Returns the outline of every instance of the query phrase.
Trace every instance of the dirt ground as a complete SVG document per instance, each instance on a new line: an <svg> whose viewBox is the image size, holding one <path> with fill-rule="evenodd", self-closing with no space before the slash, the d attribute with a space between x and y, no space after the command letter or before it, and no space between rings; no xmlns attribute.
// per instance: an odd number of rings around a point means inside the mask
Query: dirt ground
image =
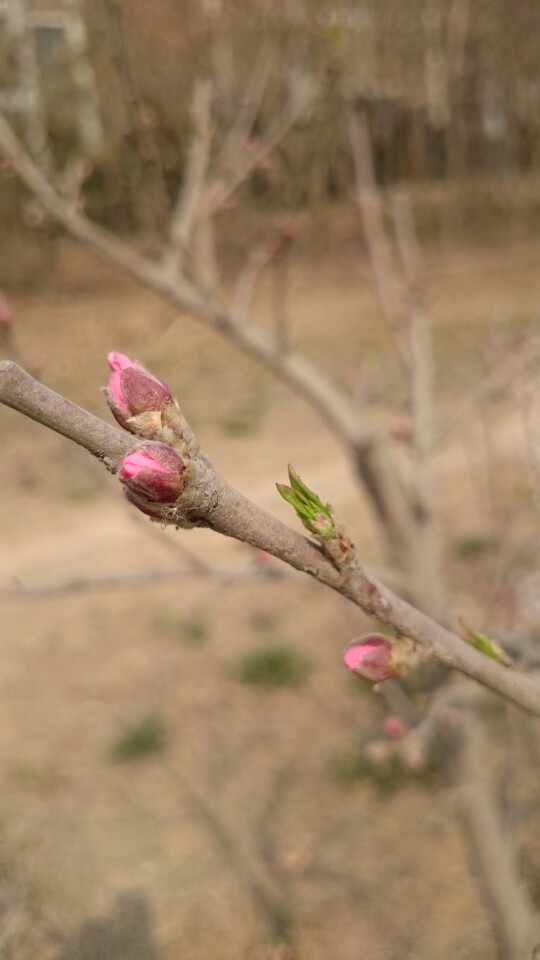
<svg viewBox="0 0 540 960"><path fill-rule="evenodd" d="M340 650L367 625L360 613L315 583L272 564L257 577L240 575L253 560L250 549L202 531L163 532L135 514L122 499L116 482L82 451L7 409L1 411L0 583L2 612L0 680L0 956L16 960L389 960L496 960L497 943L458 820L455 790L444 777L404 779L396 789L383 790L370 780L338 781L335 760L357 744L381 735L384 704L341 668ZM380 537L342 449L307 404L216 337L66 241L55 248L56 275L26 291L9 289L20 349L47 384L109 419L101 388L107 380L106 353L115 348L138 358L170 383L211 456L225 476L259 504L294 523L273 484L286 478L287 461L345 518L368 562L381 564ZM446 565L455 596L455 611L498 630L518 629L514 594L519 579L535 568L538 515L531 507L532 476L527 464L520 389L514 388L459 420L437 447L437 476ZM428 252L437 363L438 414L442 423L498 356L505 356L538 322L540 244L505 246ZM407 410L407 389L350 236L318 259L301 249L290 263L288 297L292 335L344 388L358 391L359 405L385 429ZM279 647L301 656L297 682L274 687L246 682L241 673L246 655ZM523 834L533 838L538 806L514 717L520 797L529 798ZM273 274L263 282L257 307L271 323ZM196 558L230 573L228 579L193 572ZM528 867L531 884L540 870L531 838Z"/></svg>

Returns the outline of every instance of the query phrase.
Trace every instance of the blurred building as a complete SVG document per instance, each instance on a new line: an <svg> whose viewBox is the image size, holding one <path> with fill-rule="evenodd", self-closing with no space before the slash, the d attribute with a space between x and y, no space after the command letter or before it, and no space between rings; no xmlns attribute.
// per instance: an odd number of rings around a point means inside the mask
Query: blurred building
<svg viewBox="0 0 540 960"><path fill-rule="evenodd" d="M89 58L86 25L78 0L0 0L0 108L8 114L24 136L35 159L45 168L51 167L52 161L49 133L63 134L65 140L87 152L94 151L104 137L96 93L95 75Z"/></svg>
<svg viewBox="0 0 540 960"><path fill-rule="evenodd" d="M280 148L283 165L300 200L312 191L342 196L350 179L350 154L343 117L343 96L368 118L378 174L383 182L463 177L477 172L528 171L540 166L540 68L536 49L540 26L540 5L526 0L339 0L179 0L0 0L0 107L21 124L32 153L47 165L48 141L60 161L78 151L93 158L105 189L101 207L109 211L131 203L150 192L152 209L165 206L174 193L189 142L191 89L196 76L210 73L214 79L216 139L225 134L245 92L251 69L264 48L272 48L271 76L257 123L263 129L289 101L302 97L306 90L317 90L316 106Z"/></svg>

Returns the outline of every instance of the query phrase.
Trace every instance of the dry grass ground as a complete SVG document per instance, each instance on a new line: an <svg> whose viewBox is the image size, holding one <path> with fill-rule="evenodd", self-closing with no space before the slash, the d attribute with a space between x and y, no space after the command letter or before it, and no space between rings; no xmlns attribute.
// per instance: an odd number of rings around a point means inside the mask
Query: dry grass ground
<svg viewBox="0 0 540 960"><path fill-rule="evenodd" d="M337 782L332 770L343 750L380 732L383 705L342 670L339 651L363 628L363 618L338 598L298 575L226 582L188 576L74 592L45 592L69 580L189 569L184 547L211 563L235 567L251 558L248 549L202 532L162 533L130 513L114 480L81 451L13 413L1 410L0 585L3 591L0 675L0 956L26 960L286 960L496 960L496 945L456 818L454 794L442 779L406 780L396 790L382 791L371 781ZM57 247L58 275L52 284L12 293L21 348L42 363L46 383L107 418L99 388L106 380L105 353L114 347L141 359L173 387L215 462L226 476L259 503L292 521L274 488L290 461L349 524L366 558L380 560L377 530L353 481L343 452L307 406L220 340L65 242ZM524 453L522 421L511 394L499 398L487 413L470 414L445 438L438 456L438 478L447 567L456 595L456 609L502 628L511 614L506 588L535 560L529 543L538 526ZM524 250L464 249L430 257L440 413L448 413L481 374L488 356L507 353L538 317L540 247ZM345 237L329 255L317 260L301 250L291 263L289 300L293 337L347 387L357 388L384 429L406 408L406 390L357 258L354 236ZM258 677L276 682L273 688L241 679L246 655L279 648L277 676L267 664ZM260 309L270 323L271 275L261 288ZM519 790L528 798L532 781L524 765ZM6 596L17 588L41 594ZM475 537L481 549L464 556ZM534 793L527 822L535 823Z"/></svg>

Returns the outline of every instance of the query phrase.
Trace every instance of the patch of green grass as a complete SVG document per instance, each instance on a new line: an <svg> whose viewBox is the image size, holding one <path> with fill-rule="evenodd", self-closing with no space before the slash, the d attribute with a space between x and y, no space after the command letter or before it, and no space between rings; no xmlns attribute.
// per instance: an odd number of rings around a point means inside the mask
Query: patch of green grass
<svg viewBox="0 0 540 960"><path fill-rule="evenodd" d="M290 647L282 646L270 646L260 650L254 651L245 655L240 665L239 672L239 678L244 683L253 684L275 688L297 685L305 679L309 670L307 662Z"/></svg>
<svg viewBox="0 0 540 960"><path fill-rule="evenodd" d="M455 545L455 550L458 556L465 559L473 558L483 556L492 551L494 544L492 539L485 536L472 534L463 537L458 540Z"/></svg>
<svg viewBox="0 0 540 960"><path fill-rule="evenodd" d="M159 716L152 714L143 718L126 729L112 744L108 751L108 756L111 761L118 763L129 762L158 752L164 747L166 739L166 733L164 725Z"/></svg>
<svg viewBox="0 0 540 960"><path fill-rule="evenodd" d="M180 625L180 631L183 639L194 646L201 644L209 638L210 632L210 626L207 620L201 617L190 617L183 620Z"/></svg>

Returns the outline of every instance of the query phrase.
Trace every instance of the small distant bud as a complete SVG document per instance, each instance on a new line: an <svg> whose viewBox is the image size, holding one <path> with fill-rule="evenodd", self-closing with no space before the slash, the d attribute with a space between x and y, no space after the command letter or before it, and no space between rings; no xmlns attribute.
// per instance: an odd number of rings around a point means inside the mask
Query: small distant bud
<svg viewBox="0 0 540 960"><path fill-rule="evenodd" d="M388 637L380 634L371 634L352 641L345 651L343 657L345 666L373 684L377 684L396 676L396 672L393 663L393 646Z"/></svg>
<svg viewBox="0 0 540 960"><path fill-rule="evenodd" d="M172 402L173 398L169 389L165 383L155 377L140 364L122 353L111 351L108 355L107 360L112 371L106 391L107 400L113 414L119 423L126 429L130 429L129 419L140 415L157 414L159 415L165 402Z"/></svg>
<svg viewBox="0 0 540 960"><path fill-rule="evenodd" d="M392 715L385 718L382 725L385 733L389 739L396 740L402 739L408 732L408 728L404 721L398 716Z"/></svg>
<svg viewBox="0 0 540 960"><path fill-rule="evenodd" d="M399 746L399 752L403 766L409 773L418 775L424 772L428 762L427 750L425 741L421 739L413 733L406 738Z"/></svg>
<svg viewBox="0 0 540 960"><path fill-rule="evenodd" d="M9 324L12 318L12 312L9 303L6 298L2 292L0 292L0 324Z"/></svg>
<svg viewBox="0 0 540 960"><path fill-rule="evenodd" d="M411 418L407 416L399 416L394 418L390 427L390 434L397 440L407 441L410 440L412 433L412 425Z"/></svg>
<svg viewBox="0 0 540 960"><path fill-rule="evenodd" d="M119 477L128 492L128 499L144 512L154 515L152 511L152 504L172 504L176 502L183 488L183 479L182 474L185 468L185 462L175 451L163 444L153 444L147 448L141 447L129 454L123 459Z"/></svg>
<svg viewBox="0 0 540 960"><path fill-rule="evenodd" d="M290 214L284 213L285 214L278 215L275 220L275 227L284 240L291 242L295 239L298 233L298 228Z"/></svg>

